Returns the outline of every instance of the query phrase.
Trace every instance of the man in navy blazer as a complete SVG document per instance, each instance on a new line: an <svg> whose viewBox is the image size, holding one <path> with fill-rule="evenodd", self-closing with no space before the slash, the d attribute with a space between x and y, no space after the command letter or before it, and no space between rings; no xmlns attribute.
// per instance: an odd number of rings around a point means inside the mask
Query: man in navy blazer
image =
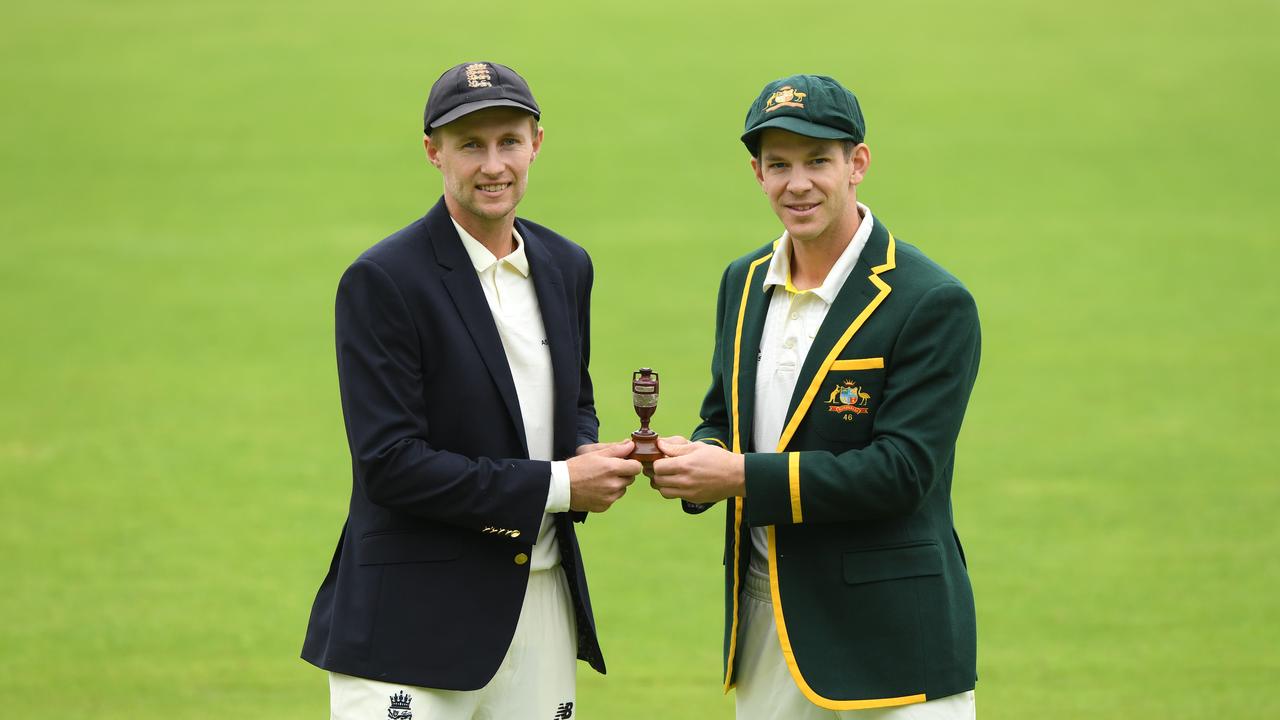
<svg viewBox="0 0 1280 720"><path fill-rule="evenodd" d="M591 262L585 251L556 232L514 216L543 137L538 107L525 81L510 68L492 63L469 63L449 69L432 87L423 119L428 160L442 172L446 192L426 216L369 248L346 270L336 299L336 343L342 405L352 459L353 485L348 517L312 610L301 657L329 671L332 717L573 717L575 657L605 672L573 522L609 508L641 470L629 442L601 446L588 368Z"/></svg>

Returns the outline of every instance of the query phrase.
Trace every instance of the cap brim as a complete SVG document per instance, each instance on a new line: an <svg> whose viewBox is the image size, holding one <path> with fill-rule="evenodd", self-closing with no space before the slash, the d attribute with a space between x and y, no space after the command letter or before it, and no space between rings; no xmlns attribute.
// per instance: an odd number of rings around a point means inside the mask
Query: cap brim
<svg viewBox="0 0 1280 720"><path fill-rule="evenodd" d="M789 131L800 135L822 139L858 141L856 137L845 131L811 122L795 116L780 116L765 120L750 129L741 136L741 140L754 155L758 150L759 136L764 130L772 128Z"/></svg>
<svg viewBox="0 0 1280 720"><path fill-rule="evenodd" d="M463 104L438 118L430 124L429 129L435 129L458 119L466 115L485 109L495 107L512 107L529 113L536 118L540 118L540 114L537 110L515 101L503 98L476 101Z"/></svg>

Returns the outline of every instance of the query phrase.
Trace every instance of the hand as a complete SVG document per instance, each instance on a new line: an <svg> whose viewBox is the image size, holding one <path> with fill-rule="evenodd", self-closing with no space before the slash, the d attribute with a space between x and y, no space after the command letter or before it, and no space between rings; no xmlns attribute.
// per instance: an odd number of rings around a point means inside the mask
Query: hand
<svg viewBox="0 0 1280 720"><path fill-rule="evenodd" d="M678 436L659 437L658 441L660 445L665 445L670 447L687 444L691 442L684 437ZM643 473L651 482L651 487L654 487L653 482L655 476L652 462L642 462Z"/></svg>
<svg viewBox="0 0 1280 720"><path fill-rule="evenodd" d="M657 444L667 457L654 462L650 485L667 499L678 498L696 503L709 503L745 494L744 460L742 455L729 452L717 446L699 442L689 442L682 438L660 439Z"/></svg>
<svg viewBox="0 0 1280 720"><path fill-rule="evenodd" d="M570 509L576 511L604 512L625 493L641 470L640 461L624 459L634 450L634 444L628 440L619 443L586 445L578 449L579 454L567 461L570 478Z"/></svg>

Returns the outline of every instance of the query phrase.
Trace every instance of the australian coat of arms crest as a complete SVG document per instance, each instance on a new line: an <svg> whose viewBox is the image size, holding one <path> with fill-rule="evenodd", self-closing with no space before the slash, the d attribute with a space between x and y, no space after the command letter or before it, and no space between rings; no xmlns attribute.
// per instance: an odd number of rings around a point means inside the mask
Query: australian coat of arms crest
<svg viewBox="0 0 1280 720"><path fill-rule="evenodd" d="M862 387L850 379L847 379L837 385L831 392L827 401L828 411L835 413L842 413L865 414L869 412L868 404L871 398L870 394L864 391Z"/></svg>

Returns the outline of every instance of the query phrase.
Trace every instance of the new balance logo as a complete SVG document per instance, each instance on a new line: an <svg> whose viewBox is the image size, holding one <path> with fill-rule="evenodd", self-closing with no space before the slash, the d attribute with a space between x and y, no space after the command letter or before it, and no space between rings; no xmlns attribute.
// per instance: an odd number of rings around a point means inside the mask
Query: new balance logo
<svg viewBox="0 0 1280 720"><path fill-rule="evenodd" d="M573 715L574 702L567 702L559 704L555 715L553 716L553 720L569 720Z"/></svg>

